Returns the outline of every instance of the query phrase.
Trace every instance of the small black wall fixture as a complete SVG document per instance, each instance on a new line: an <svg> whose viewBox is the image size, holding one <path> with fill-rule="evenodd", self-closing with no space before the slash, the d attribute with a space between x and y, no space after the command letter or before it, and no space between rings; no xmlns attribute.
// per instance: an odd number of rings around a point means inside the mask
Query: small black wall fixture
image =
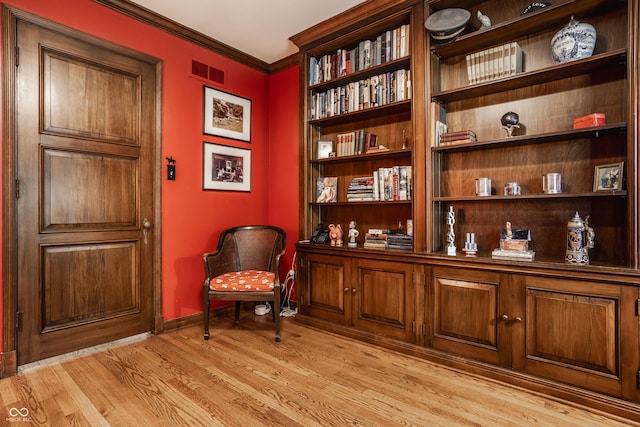
<svg viewBox="0 0 640 427"><path fill-rule="evenodd" d="M166 157L167 162L168 160L167 169L167 180L175 180L176 178L176 164L175 166L176 161L170 156L171 157Z"/></svg>

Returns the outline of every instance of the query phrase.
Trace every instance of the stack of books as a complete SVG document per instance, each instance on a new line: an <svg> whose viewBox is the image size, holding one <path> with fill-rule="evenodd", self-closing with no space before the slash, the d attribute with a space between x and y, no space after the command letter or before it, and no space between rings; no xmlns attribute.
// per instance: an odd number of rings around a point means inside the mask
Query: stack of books
<svg viewBox="0 0 640 427"><path fill-rule="evenodd" d="M365 239L363 247L371 249L387 249L387 239L391 230L379 229L369 229L365 235Z"/></svg>
<svg viewBox="0 0 640 427"><path fill-rule="evenodd" d="M447 145L451 145L467 143L473 143L477 142L477 138L475 133L470 130L464 130L462 131L452 132L448 132L441 135L440 140L440 144L444 146Z"/></svg>
<svg viewBox="0 0 640 427"><path fill-rule="evenodd" d="M349 202L370 201L374 200L373 192L374 194L374 180L372 176L366 177L356 177L351 180L347 190L347 201Z"/></svg>
<svg viewBox="0 0 640 427"><path fill-rule="evenodd" d="M387 248L390 249L404 250L411 251L413 248L413 239L411 235L401 234L389 234L387 237Z"/></svg>
<svg viewBox="0 0 640 427"><path fill-rule="evenodd" d="M466 63L469 82L473 84L486 82L514 75L522 72L523 56L522 50L517 42L511 42L503 45L490 48L481 51L466 55Z"/></svg>

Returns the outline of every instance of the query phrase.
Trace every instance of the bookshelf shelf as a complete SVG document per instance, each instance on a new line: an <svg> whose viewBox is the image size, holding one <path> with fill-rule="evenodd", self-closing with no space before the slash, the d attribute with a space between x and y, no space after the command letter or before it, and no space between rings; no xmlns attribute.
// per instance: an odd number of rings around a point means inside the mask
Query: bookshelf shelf
<svg viewBox="0 0 640 427"><path fill-rule="evenodd" d="M433 53L442 58L455 56L496 45L508 40L513 40L552 28L559 28L568 22L568 18L573 15L578 16L588 15L606 6L610 7L612 2L608 0L571 0L559 4L555 2L551 5L536 12L495 23L489 28L475 31L460 36L455 42L441 46L432 47ZM471 8L479 2L470 1L442 0L432 2L431 6L434 11L451 7ZM624 2L617 2L619 7L623 6Z"/></svg>
<svg viewBox="0 0 640 427"><path fill-rule="evenodd" d="M627 123L623 122L594 127L567 130L534 135L523 135L507 138L454 145L433 147L430 149L435 152L456 152L506 148L504 147L521 146L571 140L588 139L592 139L609 136L622 135L627 132Z"/></svg>
<svg viewBox="0 0 640 427"><path fill-rule="evenodd" d="M433 93L432 97L434 101L445 103L484 96L496 93L523 88L528 88L535 85L547 83L551 81L559 80L592 73L601 70L609 70L613 67L625 67L627 54L626 48L612 51L594 55L588 58L531 71L521 73L513 76L491 81Z"/></svg>

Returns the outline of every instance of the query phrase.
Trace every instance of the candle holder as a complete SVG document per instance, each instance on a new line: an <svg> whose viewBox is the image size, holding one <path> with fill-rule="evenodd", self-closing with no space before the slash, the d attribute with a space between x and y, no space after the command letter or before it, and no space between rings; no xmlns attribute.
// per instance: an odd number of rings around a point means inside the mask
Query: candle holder
<svg viewBox="0 0 640 427"><path fill-rule="evenodd" d="M477 243L475 240L475 233L466 233L466 241L464 247L464 251L467 256L476 256L476 255L478 248Z"/></svg>

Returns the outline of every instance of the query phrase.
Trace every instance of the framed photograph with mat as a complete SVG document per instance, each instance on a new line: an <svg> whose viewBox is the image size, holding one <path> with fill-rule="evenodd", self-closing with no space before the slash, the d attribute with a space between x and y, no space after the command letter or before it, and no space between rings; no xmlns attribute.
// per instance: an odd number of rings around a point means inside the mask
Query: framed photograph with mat
<svg viewBox="0 0 640 427"><path fill-rule="evenodd" d="M251 150L238 148L204 142L203 149L203 190L216 190L239 191L251 192Z"/></svg>
<svg viewBox="0 0 640 427"><path fill-rule="evenodd" d="M206 86L204 86L203 101L203 134L218 136L247 142L251 142L251 100L241 97Z"/></svg>
<svg viewBox="0 0 640 427"><path fill-rule="evenodd" d="M623 170L624 162L620 162L616 163L596 166L594 172L594 179L593 190L594 192L605 191L618 191L622 190L623 176Z"/></svg>

